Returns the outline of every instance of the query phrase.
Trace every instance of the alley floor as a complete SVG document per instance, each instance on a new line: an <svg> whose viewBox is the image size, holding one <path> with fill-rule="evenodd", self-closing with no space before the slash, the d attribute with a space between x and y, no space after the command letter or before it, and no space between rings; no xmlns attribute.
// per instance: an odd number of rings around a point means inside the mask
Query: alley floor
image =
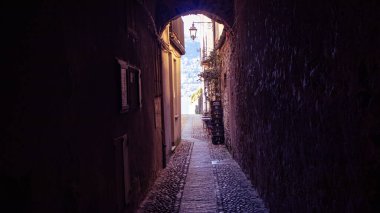
<svg viewBox="0 0 380 213"><path fill-rule="evenodd" d="M233 159L224 145L213 145L209 137L203 128L200 116L196 115L182 115L182 139L181 143L177 148L166 168L161 172L154 185L142 203L138 212L192 212L190 213L241 212L267 213L269 210L265 208L264 204L239 166Z"/></svg>

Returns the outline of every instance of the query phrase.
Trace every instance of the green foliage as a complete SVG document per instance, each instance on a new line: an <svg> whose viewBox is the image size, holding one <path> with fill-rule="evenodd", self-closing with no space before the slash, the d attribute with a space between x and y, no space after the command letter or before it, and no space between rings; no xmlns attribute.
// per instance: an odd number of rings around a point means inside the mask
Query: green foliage
<svg viewBox="0 0 380 213"><path fill-rule="evenodd" d="M198 90L194 92L191 96L191 103L193 103L197 101L198 101L198 100L202 94L203 90L204 89L200 88Z"/></svg>
<svg viewBox="0 0 380 213"><path fill-rule="evenodd" d="M205 83L205 87L206 89L205 91L206 99L211 100L215 100L220 98L220 87L219 89L220 81L220 77L221 73L220 64L221 62L220 57L217 53L216 50L215 50L210 53L210 55L206 61L203 62L206 63L207 68L203 69L205 70L199 74L199 77L203 79Z"/></svg>
<svg viewBox="0 0 380 213"><path fill-rule="evenodd" d="M205 81L209 81L213 79L218 79L220 75L220 71L219 66L220 62L220 58L216 52L215 50L211 52L209 57L205 62L207 63L208 69L207 67L204 71L199 74L199 77L203 78Z"/></svg>

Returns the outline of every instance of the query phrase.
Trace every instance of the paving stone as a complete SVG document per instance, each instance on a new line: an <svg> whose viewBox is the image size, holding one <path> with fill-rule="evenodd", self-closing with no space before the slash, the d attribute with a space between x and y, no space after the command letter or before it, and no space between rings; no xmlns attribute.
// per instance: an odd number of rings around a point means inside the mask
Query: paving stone
<svg viewBox="0 0 380 213"><path fill-rule="evenodd" d="M213 174L211 160L208 148L208 144L206 142L193 139L194 144L191 156L190 163L185 186L181 205L180 212L216 212L217 206L216 193L215 189L217 188L216 182Z"/></svg>
<svg viewBox="0 0 380 213"><path fill-rule="evenodd" d="M180 202L182 195L189 162L192 145L192 142L187 141L183 140L176 150L168 164L166 168L162 171L149 192L145 199L140 206L140 208L137 212L179 212Z"/></svg>
<svg viewBox="0 0 380 213"><path fill-rule="evenodd" d="M224 145L213 145L208 134L203 128L200 116L188 116L184 119L182 134L183 139L169 163L166 169L163 170L152 189L145 200L142 204L139 212L173 212L196 213L213 213L242 212L265 213L270 212L265 207L263 200L260 199L258 194L234 159L233 159Z"/></svg>

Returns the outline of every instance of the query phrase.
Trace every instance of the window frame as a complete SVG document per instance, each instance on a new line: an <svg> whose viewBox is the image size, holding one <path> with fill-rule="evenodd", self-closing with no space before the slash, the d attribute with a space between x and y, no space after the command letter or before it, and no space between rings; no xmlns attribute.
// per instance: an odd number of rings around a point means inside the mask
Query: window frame
<svg viewBox="0 0 380 213"><path fill-rule="evenodd" d="M140 110L142 107L142 96L141 75L141 69L135 66L130 64L122 59L116 58L117 61L119 65L120 79L120 109L120 113L124 113L129 112L136 110ZM138 84L137 96L138 100L137 107L135 108L131 108L131 104L130 95L131 76L135 77L134 82ZM131 68L133 71L133 75L132 75Z"/></svg>

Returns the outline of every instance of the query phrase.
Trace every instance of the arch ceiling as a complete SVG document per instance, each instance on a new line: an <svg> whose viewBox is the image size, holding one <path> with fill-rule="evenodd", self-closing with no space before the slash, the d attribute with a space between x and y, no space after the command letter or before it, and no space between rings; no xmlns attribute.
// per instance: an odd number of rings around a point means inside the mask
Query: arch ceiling
<svg viewBox="0 0 380 213"><path fill-rule="evenodd" d="M231 27L234 21L233 17L234 0L161 0L157 2L156 20L157 27L160 32L166 25L170 20L179 16L194 13L201 13L223 24L228 27Z"/></svg>

